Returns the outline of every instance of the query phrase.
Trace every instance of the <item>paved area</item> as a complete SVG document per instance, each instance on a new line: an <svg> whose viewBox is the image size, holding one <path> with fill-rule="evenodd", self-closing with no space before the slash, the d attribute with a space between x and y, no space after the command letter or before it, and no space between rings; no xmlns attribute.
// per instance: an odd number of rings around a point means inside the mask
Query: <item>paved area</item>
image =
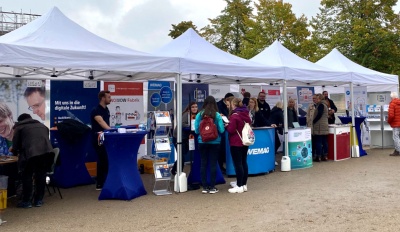
<svg viewBox="0 0 400 232"><path fill-rule="evenodd" d="M77 187L69 189L62 189L64 199L60 199L58 195L46 196L44 206L40 208L22 209L15 208L16 200L12 199L2 218L8 222L0 226L0 232L30 231L34 232L53 231L204 231L373 231L400 231L400 170L400 157L389 157L390 149L371 149L366 156L338 162L329 161L314 164L312 168L281 173L278 165L276 172L250 178L248 184L249 191L241 194L228 194L229 185L218 185L220 192L216 194L202 194L199 190L165 196L156 196L152 194L153 175L142 175L148 195L129 201L110 200L104 201L96 200L99 194L94 185ZM226 178L227 182L235 180L232 178Z"/></svg>

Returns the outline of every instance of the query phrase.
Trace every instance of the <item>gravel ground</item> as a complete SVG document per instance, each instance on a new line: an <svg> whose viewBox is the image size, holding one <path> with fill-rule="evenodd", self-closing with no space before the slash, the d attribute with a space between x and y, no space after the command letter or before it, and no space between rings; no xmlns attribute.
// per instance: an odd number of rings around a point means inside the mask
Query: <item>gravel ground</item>
<svg viewBox="0 0 400 232"><path fill-rule="evenodd" d="M216 194L202 194L199 190L165 196L155 196L152 192L153 176L148 174L141 175L148 194L131 201L108 200L104 201L96 200L99 194L94 185L84 186L61 190L65 199L60 199L57 194L45 197L45 204L42 208L20 209L16 208L16 198L9 199L9 207L3 214L3 219L8 222L0 226L0 232L35 231L39 232L48 231L182 231L359 231L400 231L400 206L399 169L400 157L390 157L391 149L370 149L367 156L336 162L332 161L317 163L311 168L281 173L279 165L276 172L249 178L248 185L249 191L241 194L228 194L228 185L218 185L220 192ZM226 178L227 184L235 178Z"/></svg>

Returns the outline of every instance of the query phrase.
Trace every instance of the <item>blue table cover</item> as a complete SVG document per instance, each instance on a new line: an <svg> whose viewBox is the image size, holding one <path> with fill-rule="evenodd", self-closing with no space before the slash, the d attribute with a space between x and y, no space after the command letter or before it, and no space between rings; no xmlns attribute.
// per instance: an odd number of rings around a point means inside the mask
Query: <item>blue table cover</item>
<svg viewBox="0 0 400 232"><path fill-rule="evenodd" d="M51 133L56 139L60 150L59 157L60 164L56 166L54 174L54 179L58 186L64 188L68 188L76 186L83 185L93 184L94 182L89 173L85 165L85 158L91 144L91 132L90 130L83 135L81 139L74 142L69 142L62 138L57 130L52 130Z"/></svg>
<svg viewBox="0 0 400 232"><path fill-rule="evenodd" d="M364 156L368 154L367 153L363 148L361 136L361 125L364 121L367 118L365 117L355 117L355 128L357 135L359 147L359 150L360 156ZM341 121L343 124L347 124L352 122L352 117L338 117Z"/></svg>
<svg viewBox="0 0 400 232"><path fill-rule="evenodd" d="M255 135L256 140L254 144L249 147L247 159L248 165L248 174L259 174L268 173L271 171L275 170L275 128L253 128ZM226 134L226 175L236 175L233 162L230 151L229 141L227 131Z"/></svg>
<svg viewBox="0 0 400 232"><path fill-rule="evenodd" d="M134 133L117 133L115 128L114 130L109 130L104 133L104 143L108 157L109 168L107 177L102 190L99 196L98 200L113 199L130 200L147 194L137 167L137 155L140 144L147 132L145 131L138 131Z"/></svg>

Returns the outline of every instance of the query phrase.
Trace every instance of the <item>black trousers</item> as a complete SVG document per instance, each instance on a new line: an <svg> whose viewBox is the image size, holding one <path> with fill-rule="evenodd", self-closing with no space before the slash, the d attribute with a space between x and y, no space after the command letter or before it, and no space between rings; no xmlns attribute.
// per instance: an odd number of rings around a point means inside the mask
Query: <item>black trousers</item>
<svg viewBox="0 0 400 232"><path fill-rule="evenodd" d="M46 173L49 171L54 159L54 153L49 153L38 156L35 156L29 159L28 160L26 165L22 172L22 180L23 190L22 195L23 193L22 200L24 202L32 202L32 193L33 195L33 199L35 202L43 200L45 190L46 178ZM33 180L35 183L35 191L33 191Z"/></svg>
<svg viewBox="0 0 400 232"><path fill-rule="evenodd" d="M236 174L237 182L237 186L242 187L240 186L247 185L248 174L247 153L249 147L247 146L238 147L234 146L231 146L230 149L233 162Z"/></svg>
<svg viewBox="0 0 400 232"><path fill-rule="evenodd" d="M97 174L96 181L97 179L96 187L101 188L102 188L107 177L108 171L108 158L106 150L104 145L99 146L98 144L93 144L94 147L97 154Z"/></svg>

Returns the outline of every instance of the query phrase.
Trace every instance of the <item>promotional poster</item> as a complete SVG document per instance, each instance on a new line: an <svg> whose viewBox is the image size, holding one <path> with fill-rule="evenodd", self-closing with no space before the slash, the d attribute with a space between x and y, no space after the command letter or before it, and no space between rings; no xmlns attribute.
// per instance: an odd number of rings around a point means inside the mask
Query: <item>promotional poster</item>
<svg viewBox="0 0 400 232"><path fill-rule="evenodd" d="M135 82L104 82L104 90L110 91L111 97L111 102L108 106L110 113L110 126L115 127L133 125L138 125L141 123L146 123L146 118L144 114L144 106L143 87L143 83ZM145 140L143 140L139 148L137 157L139 158L145 155Z"/></svg>
<svg viewBox="0 0 400 232"><path fill-rule="evenodd" d="M169 111L170 109L174 109L174 94L175 96L174 87L174 82L162 81L148 81L148 97L147 112L158 111Z"/></svg>
<svg viewBox="0 0 400 232"><path fill-rule="evenodd" d="M53 81L53 79L50 83L50 93L51 97L50 106L50 127L56 126L58 122L59 123L66 119L73 119L87 125L91 125L90 116L91 110L98 105L99 101L97 96L100 91L100 83L96 81Z"/></svg>

